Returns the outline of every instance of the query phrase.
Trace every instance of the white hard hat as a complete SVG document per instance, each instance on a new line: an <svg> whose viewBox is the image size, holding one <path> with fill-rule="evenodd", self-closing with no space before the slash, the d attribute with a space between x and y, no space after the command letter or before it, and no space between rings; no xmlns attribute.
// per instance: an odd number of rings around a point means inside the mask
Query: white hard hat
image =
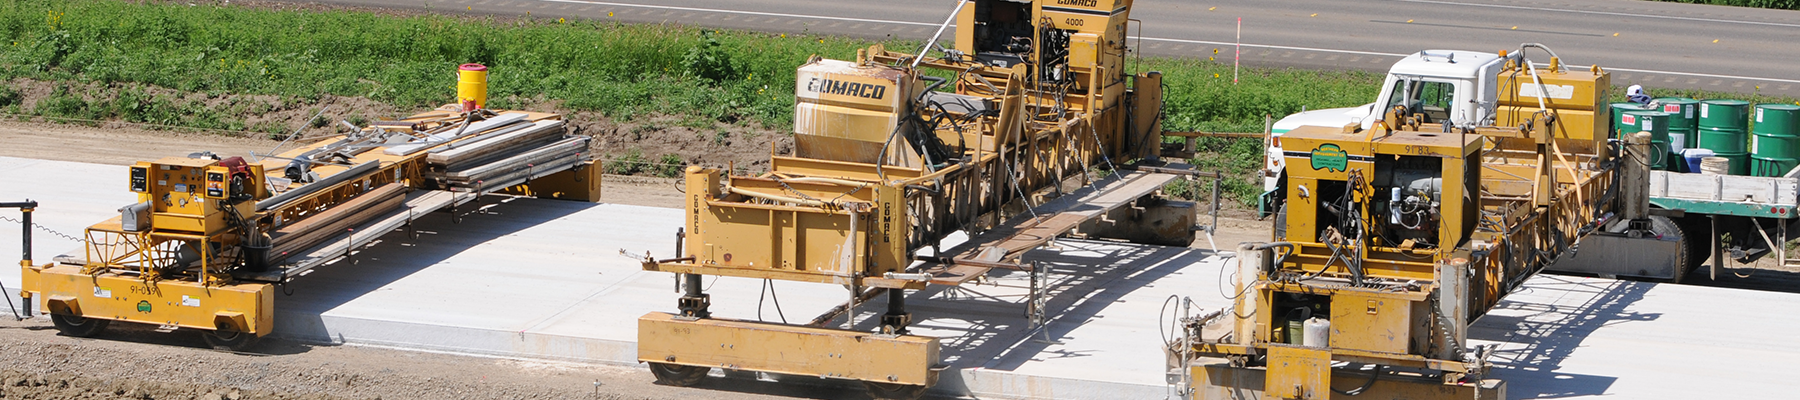
<svg viewBox="0 0 1800 400"><path fill-rule="evenodd" d="M1629 86L1626 94L1629 96L1634 95L1646 95L1641 85L1632 85Z"/></svg>

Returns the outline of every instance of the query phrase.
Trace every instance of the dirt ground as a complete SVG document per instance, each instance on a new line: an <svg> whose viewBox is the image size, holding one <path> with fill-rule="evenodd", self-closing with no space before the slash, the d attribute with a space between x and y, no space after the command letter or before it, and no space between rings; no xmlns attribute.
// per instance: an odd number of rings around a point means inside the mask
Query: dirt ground
<svg viewBox="0 0 1800 400"><path fill-rule="evenodd" d="M0 325L0 399L191 399L214 400L261 399L643 399L647 400L710 399L841 398L860 395L856 390L808 387L739 379L711 379L692 389L654 385L648 371L639 368L454 355L356 346L316 346L267 338L242 353L197 349L198 332L156 333L153 329L115 325L96 339L62 337L42 318L18 322L6 317Z"/></svg>

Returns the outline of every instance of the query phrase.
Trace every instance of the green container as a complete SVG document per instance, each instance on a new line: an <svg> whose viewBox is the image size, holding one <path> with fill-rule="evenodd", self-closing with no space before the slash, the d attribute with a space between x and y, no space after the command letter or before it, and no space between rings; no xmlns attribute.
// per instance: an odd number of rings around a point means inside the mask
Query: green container
<svg viewBox="0 0 1800 400"><path fill-rule="evenodd" d="M1760 104L1755 107L1752 119L1754 123L1752 129L1752 176L1781 176L1800 164L1800 106L1785 104Z"/></svg>
<svg viewBox="0 0 1800 400"><path fill-rule="evenodd" d="M1659 110L1671 114L1669 120L1669 131L1673 141L1678 136L1684 140L1674 147L1678 149L1697 148L1698 135L1694 133L1698 130L1698 109L1699 101L1694 99L1682 97L1665 97L1652 100Z"/></svg>
<svg viewBox="0 0 1800 400"><path fill-rule="evenodd" d="M1649 107L1636 103L1624 102L1618 103L1610 103L1610 109L1611 115L1608 127L1608 131L1611 138L1620 138L1620 121L1627 111L1632 111L1649 110Z"/></svg>
<svg viewBox="0 0 1800 400"><path fill-rule="evenodd" d="M1651 161L1653 169L1666 169L1671 163L1672 158L1671 139L1668 130L1670 115L1660 111L1638 110L1624 112L1620 119L1619 128L1621 137L1627 136L1640 132L1651 132L1652 157Z"/></svg>
<svg viewBox="0 0 1800 400"><path fill-rule="evenodd" d="M1747 175L1750 171L1748 140L1747 131L1749 102L1734 100L1706 100L1700 102L1698 129L1698 147L1712 150L1716 156L1729 159L1729 175Z"/></svg>

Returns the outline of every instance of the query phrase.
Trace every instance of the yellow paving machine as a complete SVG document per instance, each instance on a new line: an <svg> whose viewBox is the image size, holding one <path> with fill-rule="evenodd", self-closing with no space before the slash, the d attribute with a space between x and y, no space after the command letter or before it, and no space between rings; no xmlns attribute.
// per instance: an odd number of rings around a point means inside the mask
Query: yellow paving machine
<svg viewBox="0 0 1800 400"><path fill-rule="evenodd" d="M1007 218L1062 192L1064 180L1088 177L1093 170L1122 170L1130 160L1155 160L1162 148L1160 73L1127 74L1129 0L1029 1L978 0L961 2L948 22L957 24L955 48L937 48L943 57L893 52L876 45L845 61L815 58L798 69L794 152L773 155L769 173L733 177L717 169L690 167L686 173L686 217L679 254L664 259L643 255L643 269L681 274L684 290L675 313L652 313L639 318L638 356L666 384L695 385L712 367L862 381L877 398L914 398L934 384L941 367L938 338L910 335L905 291L968 282L995 268L1032 272L1021 253L1079 228L1095 234L1186 243L1193 239L1194 207L1151 199L1175 175L1135 172L1109 180L1129 189L1056 212L1040 212L1036 218ZM874 332L729 319L712 315L700 280L707 275L820 283L847 286L853 295L837 312L885 294L886 310ZM1128 227L1093 228L1105 212L1137 213ZM964 228L982 232L956 248L939 249L941 239ZM922 247L934 250L931 257L917 254Z"/></svg>
<svg viewBox="0 0 1800 400"><path fill-rule="evenodd" d="M1504 382L1486 378L1488 349L1468 343L1468 328L1512 290L1575 247L1582 238L1606 226L1651 233L1643 176L1648 173L1648 139L1632 136L1624 147L1609 141L1606 127L1609 74L1598 67L1573 70L1553 55L1547 64L1533 64L1522 55L1541 46L1527 45L1512 53L1499 52L1497 103L1484 108L1490 119L1428 122L1415 103L1396 102L1368 127L1301 127L1282 136L1286 166L1285 205L1276 218L1272 241L1239 246L1233 307L1182 319L1182 334L1166 343L1171 379L1188 398L1324 399L1339 395L1391 399L1448 398L1506 398ZM1434 82L1402 79L1389 81L1393 94L1415 93Z"/></svg>
<svg viewBox="0 0 1800 400"><path fill-rule="evenodd" d="M601 169L592 165L587 136L571 135L561 114L483 109L485 94L463 91L464 102L399 120L377 122L254 162L238 156L221 157L208 152L131 164L125 188L137 194L137 201L120 209L120 215L86 228L84 248L47 264L24 263L22 297L46 311L57 329L70 336L93 336L115 321L203 331L206 342L215 348L238 349L273 331L275 293L279 285L351 253L435 210L454 209L486 193L499 192L540 197L598 201ZM465 64L464 78L477 69L484 88L486 67Z"/></svg>

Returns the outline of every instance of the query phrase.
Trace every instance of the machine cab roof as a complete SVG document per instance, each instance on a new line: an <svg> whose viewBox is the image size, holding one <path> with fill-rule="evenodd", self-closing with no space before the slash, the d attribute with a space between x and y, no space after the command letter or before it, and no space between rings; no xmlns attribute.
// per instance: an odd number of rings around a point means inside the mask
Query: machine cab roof
<svg viewBox="0 0 1800 400"><path fill-rule="evenodd" d="M1483 66L1499 60L1499 56L1493 53L1453 50L1426 50L1407 56L1392 66L1390 73L1400 75L1411 75L1473 80L1478 78Z"/></svg>

